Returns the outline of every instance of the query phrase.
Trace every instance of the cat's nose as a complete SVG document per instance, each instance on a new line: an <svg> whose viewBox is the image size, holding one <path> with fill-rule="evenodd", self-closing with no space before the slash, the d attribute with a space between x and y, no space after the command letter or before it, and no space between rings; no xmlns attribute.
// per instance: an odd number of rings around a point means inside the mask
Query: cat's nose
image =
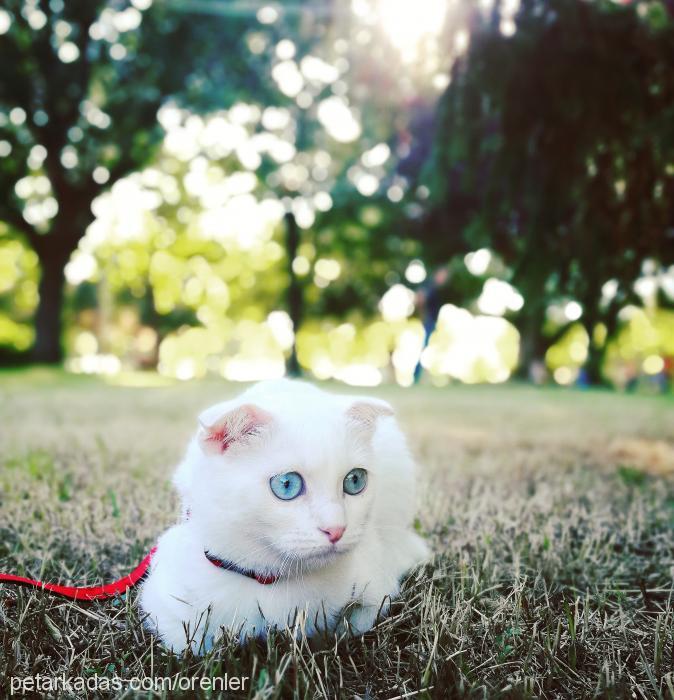
<svg viewBox="0 0 674 700"><path fill-rule="evenodd" d="M331 544L333 544L339 541L342 537L346 528L345 526L334 526L336 527L319 528L322 532L326 534Z"/></svg>

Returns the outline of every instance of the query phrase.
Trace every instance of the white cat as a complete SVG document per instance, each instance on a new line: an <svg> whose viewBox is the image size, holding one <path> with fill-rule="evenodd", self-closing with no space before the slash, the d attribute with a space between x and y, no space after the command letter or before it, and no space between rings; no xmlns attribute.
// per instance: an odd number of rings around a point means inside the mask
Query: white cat
<svg viewBox="0 0 674 700"><path fill-rule="evenodd" d="M282 380L257 384L236 399L213 406L199 417L200 427L173 479L182 499L183 519L161 537L139 600L148 624L167 646L180 653L189 644L197 654L211 647L223 627L234 631L242 642L248 636L264 636L269 628L299 627L310 636L320 630L335 631L343 617L344 607L352 632L362 633L374 626L378 613L385 614L391 597L397 596L402 575L427 557L427 546L411 529L415 497L415 466L389 405L379 400L333 395L301 382Z"/></svg>

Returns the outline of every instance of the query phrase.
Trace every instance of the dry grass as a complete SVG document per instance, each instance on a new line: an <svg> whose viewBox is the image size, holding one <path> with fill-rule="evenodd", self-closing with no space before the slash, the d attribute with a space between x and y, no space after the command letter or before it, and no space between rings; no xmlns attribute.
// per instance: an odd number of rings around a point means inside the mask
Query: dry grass
<svg viewBox="0 0 674 700"><path fill-rule="evenodd" d="M392 616L362 638L325 641L321 649L280 636L239 649L227 640L204 659L172 657L143 631L133 605L134 598L85 606L6 587L0 589L0 695L7 695L13 676L121 677L245 675L254 679L243 697L628 697L674 697L674 474L674 402L669 398L622 396L608 393L541 390L518 386L400 390L388 387L376 392L394 402L423 467L418 525L432 541L437 560L406 583L404 597L394 605ZM127 572L177 514L168 479L193 426L196 410L239 389L221 382L207 382L151 389L108 386L86 379L34 371L0 376L0 570L75 582L110 580Z"/></svg>

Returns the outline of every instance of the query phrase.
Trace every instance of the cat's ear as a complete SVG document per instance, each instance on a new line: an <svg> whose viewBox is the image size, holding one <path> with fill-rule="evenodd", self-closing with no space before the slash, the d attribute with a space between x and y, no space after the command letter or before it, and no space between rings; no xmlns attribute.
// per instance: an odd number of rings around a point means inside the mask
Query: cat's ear
<svg viewBox="0 0 674 700"><path fill-rule="evenodd" d="M377 419L381 417L389 417L395 415L392 407L386 402L381 400L368 398L358 399L352 401L346 412L347 418L351 426L366 437L371 437L375 430Z"/></svg>
<svg viewBox="0 0 674 700"><path fill-rule="evenodd" d="M206 411L199 417L200 429L198 437L200 446L205 453L212 454L221 454L233 447L249 444L262 435L273 419L271 415L259 407L252 404L244 404L228 409L223 413L215 407Z"/></svg>

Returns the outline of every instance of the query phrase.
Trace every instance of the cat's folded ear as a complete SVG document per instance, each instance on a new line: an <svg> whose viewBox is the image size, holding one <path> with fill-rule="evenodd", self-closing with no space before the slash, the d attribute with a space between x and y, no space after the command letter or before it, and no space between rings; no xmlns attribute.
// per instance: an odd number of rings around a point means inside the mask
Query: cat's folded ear
<svg viewBox="0 0 674 700"><path fill-rule="evenodd" d="M256 405L246 404L230 407L225 404L209 409L199 416L200 429L198 437L199 443L204 452L210 454L221 454L236 446L243 446L252 443L266 432L273 420L271 415Z"/></svg>
<svg viewBox="0 0 674 700"><path fill-rule="evenodd" d="M365 437L371 437L375 430L377 421L381 417L389 417L394 415L393 409L387 402L378 399L364 398L355 398L351 402L346 412L347 418L350 425Z"/></svg>

